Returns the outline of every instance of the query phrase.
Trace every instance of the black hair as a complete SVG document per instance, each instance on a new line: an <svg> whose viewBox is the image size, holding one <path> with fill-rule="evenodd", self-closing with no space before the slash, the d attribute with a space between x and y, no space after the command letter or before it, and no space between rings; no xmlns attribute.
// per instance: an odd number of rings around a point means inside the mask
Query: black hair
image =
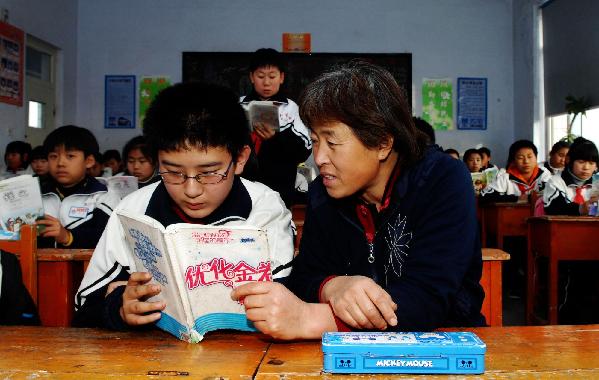
<svg viewBox="0 0 599 380"><path fill-rule="evenodd" d="M460 154L459 153L456 149L450 148L444 150L444 153L449 154L455 154L458 156L458 160L460 158Z"/></svg>
<svg viewBox="0 0 599 380"><path fill-rule="evenodd" d="M519 140L515 142L510 146L508 156L506 168L509 168L512 163L514 162L516 153L521 149L526 148L531 149L536 157L538 156L538 152L537 148L532 141L523 139L524 140Z"/></svg>
<svg viewBox="0 0 599 380"><path fill-rule="evenodd" d="M481 155L481 158L483 154L489 157L491 157L491 152L489 148L483 146L478 149L478 151Z"/></svg>
<svg viewBox="0 0 599 380"><path fill-rule="evenodd" d="M569 158L567 167L572 170L573 163L577 160L590 161L595 162L599 167L599 153L595 144L591 141L582 137L577 137L572 143L569 148L567 156Z"/></svg>
<svg viewBox="0 0 599 380"><path fill-rule="evenodd" d="M9 153L19 153L21 156L21 160L23 163L23 168L27 167L31 160L30 156L32 149L30 144L24 141L13 141L8 143L5 150L5 157L4 155L5 164L7 164L7 158Z"/></svg>
<svg viewBox="0 0 599 380"><path fill-rule="evenodd" d="M286 72L286 66L283 57L283 55L276 50L271 48L262 48L255 51L252 55L249 66L249 71L252 72L260 68L270 66L275 67L282 73Z"/></svg>
<svg viewBox="0 0 599 380"><path fill-rule="evenodd" d="M570 148L570 143L566 141L561 140L559 141L558 141L554 144L553 145L550 152L550 155L556 154L558 151L564 148Z"/></svg>
<svg viewBox="0 0 599 380"><path fill-rule="evenodd" d="M465 162L466 163L470 156L474 154L478 154L481 158L482 159L482 156L479 149L476 149L472 148L466 150L463 156L463 162Z"/></svg>
<svg viewBox="0 0 599 380"><path fill-rule="evenodd" d="M430 145L431 144L435 144L436 140L435 136L435 132L433 126L423 119L418 117L413 117L414 121L416 128L417 128L422 132L428 136Z"/></svg>
<svg viewBox="0 0 599 380"><path fill-rule="evenodd" d="M73 125L66 125L53 130L45 139L43 145L47 152L53 152L57 147L64 146L65 150L74 150L83 151L85 157L99 153L99 145L93 133L87 129Z"/></svg>
<svg viewBox="0 0 599 380"><path fill-rule="evenodd" d="M245 145L250 145L250 138L248 122L236 95L229 89L219 85L197 82L185 82L176 84L161 91L150 105L143 123L143 133L156 163L157 151L174 151L181 148L196 147L206 148L211 147L225 147L233 157L237 158Z"/></svg>
<svg viewBox="0 0 599 380"><path fill-rule="evenodd" d="M40 145L32 149L31 154L31 161L38 159L42 159L47 160L47 156L48 154L46 150L42 145Z"/></svg>
<svg viewBox="0 0 599 380"><path fill-rule="evenodd" d="M354 60L321 75L304 89L299 99L301 120L310 128L315 124L336 121L346 124L360 141L368 148L378 147L390 137L393 137L393 148L398 154L402 167L410 166L422 157L428 138L415 127L404 93L391 74L386 70L373 64L358 60Z"/></svg>
<svg viewBox="0 0 599 380"><path fill-rule="evenodd" d="M115 159L116 161L120 163L122 161L120 153L115 149L111 149L106 151L105 151L102 156L102 162L105 163L109 160L111 159Z"/></svg>
<svg viewBox="0 0 599 380"><path fill-rule="evenodd" d="M147 143L145 137L140 135L133 138L126 143L123 149L122 156L125 161L127 161L129 153L135 149L139 149L144 157L153 163L155 162L154 158L152 157L152 153L149 148Z"/></svg>

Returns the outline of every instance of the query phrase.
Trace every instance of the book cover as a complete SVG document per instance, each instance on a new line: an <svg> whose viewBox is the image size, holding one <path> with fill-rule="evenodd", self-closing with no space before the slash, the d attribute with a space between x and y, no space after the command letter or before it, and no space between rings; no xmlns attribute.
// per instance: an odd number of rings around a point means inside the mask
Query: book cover
<svg viewBox="0 0 599 380"><path fill-rule="evenodd" d="M208 332L220 329L232 329L244 331L257 331L252 323L246 318L243 304L230 298L231 291L236 287L251 281L272 281L270 258L266 232L260 229L244 226L216 226L181 223L171 225L165 228L157 221L145 215L134 215L121 211L116 211L124 229L138 271L146 271L152 274L152 282L161 285L162 293L148 300L164 300L167 305L156 325L160 328L190 343L196 343L202 340L204 335Z"/></svg>
<svg viewBox="0 0 599 380"><path fill-rule="evenodd" d="M251 101L245 106L246 114L250 127L250 131L253 131L254 125L258 123L265 124L275 131L279 131L280 127L279 122L279 112L278 107L282 103L270 101Z"/></svg>
<svg viewBox="0 0 599 380"><path fill-rule="evenodd" d="M30 175L22 175L0 181L0 239L7 240L18 240L20 237L20 226L26 224L32 224L38 219L44 216L44 211L38 178Z"/></svg>
<svg viewBox="0 0 599 380"><path fill-rule="evenodd" d="M476 197L477 196L478 196L483 188L485 187L487 183L486 180L486 176L484 172L477 172L475 173L469 173L471 174L472 182Z"/></svg>

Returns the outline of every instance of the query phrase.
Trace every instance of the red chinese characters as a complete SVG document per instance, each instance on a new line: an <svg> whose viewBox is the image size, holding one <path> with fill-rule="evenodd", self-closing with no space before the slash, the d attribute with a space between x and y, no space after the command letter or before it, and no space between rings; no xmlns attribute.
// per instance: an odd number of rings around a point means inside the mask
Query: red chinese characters
<svg viewBox="0 0 599 380"><path fill-rule="evenodd" d="M212 244L229 244L232 240L231 235L233 231L224 229L214 232L193 232L192 237L195 241L199 243Z"/></svg>
<svg viewBox="0 0 599 380"><path fill-rule="evenodd" d="M214 258L211 262L187 267L185 275L185 283L188 289L193 289L199 286L207 286L214 285L219 283L232 288L243 283L253 281L272 281L270 262L260 262L256 268L242 261L235 264L228 262L223 258Z"/></svg>

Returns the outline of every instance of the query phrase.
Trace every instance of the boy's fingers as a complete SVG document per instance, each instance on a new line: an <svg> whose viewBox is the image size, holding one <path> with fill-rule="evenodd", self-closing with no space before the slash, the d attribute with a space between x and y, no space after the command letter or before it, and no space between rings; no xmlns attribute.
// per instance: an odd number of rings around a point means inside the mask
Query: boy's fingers
<svg viewBox="0 0 599 380"><path fill-rule="evenodd" d="M142 325L152 323L160 319L161 317L161 313L151 313L153 314L145 315L130 315L127 322L130 325Z"/></svg>
<svg viewBox="0 0 599 380"><path fill-rule="evenodd" d="M155 302L134 302L129 305L129 312L135 314L143 314L151 312L160 311L164 309L165 303L161 301Z"/></svg>
<svg viewBox="0 0 599 380"><path fill-rule="evenodd" d="M127 285L132 285L143 284L151 280L152 276L147 272L135 272L130 275Z"/></svg>

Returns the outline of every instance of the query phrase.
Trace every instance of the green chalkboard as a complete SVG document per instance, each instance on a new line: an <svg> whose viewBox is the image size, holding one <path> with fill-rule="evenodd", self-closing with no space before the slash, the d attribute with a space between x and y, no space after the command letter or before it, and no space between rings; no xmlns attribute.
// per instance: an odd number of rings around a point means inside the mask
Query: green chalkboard
<svg viewBox="0 0 599 380"><path fill-rule="evenodd" d="M289 98L297 100L304 87L322 73L331 69L336 65L342 64L354 59L362 59L379 65L387 69L395 78L400 86L404 89L407 100L411 104L412 72L412 55L408 53L315 53L308 54L293 53L282 53L288 68L282 90ZM237 95L244 95L249 93L252 87L248 75L248 66L252 52L183 52L182 61L182 75L183 81L205 81L217 83L230 87Z"/></svg>

